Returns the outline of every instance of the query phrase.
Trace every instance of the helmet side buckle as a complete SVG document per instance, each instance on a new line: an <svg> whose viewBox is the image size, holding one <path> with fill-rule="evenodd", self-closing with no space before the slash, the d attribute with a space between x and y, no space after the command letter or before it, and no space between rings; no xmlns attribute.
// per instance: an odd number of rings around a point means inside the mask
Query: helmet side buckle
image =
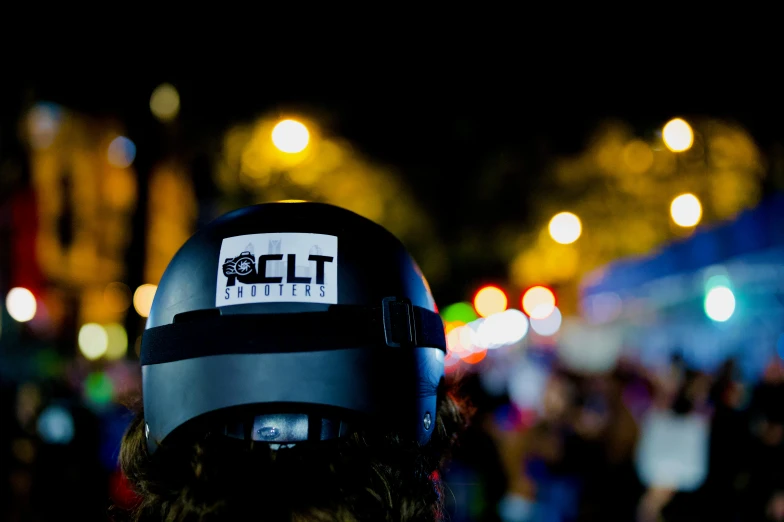
<svg viewBox="0 0 784 522"><path fill-rule="evenodd" d="M411 347L415 345L416 337L416 331L413 305L409 299L393 297L387 297L382 300L382 311L384 331L386 344L390 347L396 348L405 347Z"/></svg>

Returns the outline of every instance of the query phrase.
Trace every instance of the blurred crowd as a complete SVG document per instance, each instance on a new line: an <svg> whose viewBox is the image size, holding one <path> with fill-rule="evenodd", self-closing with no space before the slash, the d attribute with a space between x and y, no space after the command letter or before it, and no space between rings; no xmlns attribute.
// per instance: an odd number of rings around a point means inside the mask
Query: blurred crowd
<svg viewBox="0 0 784 522"><path fill-rule="evenodd" d="M129 387L138 387L138 381L126 377L121 370L129 368L131 364L118 363L117 367L105 372L95 372L84 375L86 369L74 364L64 377L36 379L21 383L0 382L0 471L2 478L0 485L0 521L50 521L73 517L81 521L106 521L112 505L129 507L136 499L119 470L118 459L121 438L132 418L131 410L121 404L130 400L120 385L124 379L130 380Z"/></svg>
<svg viewBox="0 0 784 522"><path fill-rule="evenodd" d="M538 403L526 408L507 393L494 393L480 372L465 376L462 388L477 406L477 414L459 449L450 476L453 521L493 520L550 522L583 521L692 521L761 521L784 520L784 415L784 367L778 358L771 361L761 381L753 386L745 385L733 361L729 361L712 374L692 370L676 355L667 367L654 371L623 360L610 375L594 376L579 375L551 363Z"/></svg>
<svg viewBox="0 0 784 522"><path fill-rule="evenodd" d="M609 375L580 375L561 367L556 359L532 358L529 352L522 366L505 385L497 382L492 361L455 376L458 392L469 399L476 411L468 431L463 436L447 477L449 510L452 522L487 521L565 522L570 521L666 522L687 521L784 521L784 364L777 358L770 362L761 381L750 387L745 383L731 360L711 374L693 370L677 356L657 372L623 359ZM2 485L1 520L56 520L77 514L80 521L106 520L110 504L129 505L135 501L116 465L121 435L131 418L129 410L116 403L124 398L115 394L113 403L92 399L65 383L49 381L3 386L0 424Z"/></svg>

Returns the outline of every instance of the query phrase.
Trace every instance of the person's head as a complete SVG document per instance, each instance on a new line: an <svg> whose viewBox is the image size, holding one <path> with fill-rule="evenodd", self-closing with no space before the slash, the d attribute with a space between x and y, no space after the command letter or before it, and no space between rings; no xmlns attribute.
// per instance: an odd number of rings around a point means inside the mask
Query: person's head
<svg viewBox="0 0 784 522"><path fill-rule="evenodd" d="M463 418L445 388L443 364L446 345L443 326L425 279L401 243L382 227L344 209L316 203L276 203L250 207L221 217L190 238L173 259L159 284L142 341L143 407L123 440L121 459L123 470L142 500L132 516L137 520L198 521L223 520L436 520L441 512L439 472Z"/></svg>

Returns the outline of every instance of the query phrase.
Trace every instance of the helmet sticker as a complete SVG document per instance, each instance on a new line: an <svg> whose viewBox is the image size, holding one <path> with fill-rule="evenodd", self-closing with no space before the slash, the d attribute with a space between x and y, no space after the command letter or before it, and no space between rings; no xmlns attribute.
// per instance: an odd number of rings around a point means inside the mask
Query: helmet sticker
<svg viewBox="0 0 784 522"><path fill-rule="evenodd" d="M337 236L302 233L264 233L223 238L219 259L216 292L216 307L253 303L298 302L338 304Z"/></svg>

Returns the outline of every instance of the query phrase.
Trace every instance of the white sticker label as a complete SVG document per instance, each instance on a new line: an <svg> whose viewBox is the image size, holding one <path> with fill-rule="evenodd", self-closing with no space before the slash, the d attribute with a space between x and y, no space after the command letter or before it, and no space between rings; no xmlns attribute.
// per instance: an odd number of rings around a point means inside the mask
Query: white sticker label
<svg viewBox="0 0 784 522"><path fill-rule="evenodd" d="M224 238L221 246L216 289L216 307L253 303L298 302L333 304L338 302L337 276L338 250L338 237L329 235L300 233L264 233Z"/></svg>

